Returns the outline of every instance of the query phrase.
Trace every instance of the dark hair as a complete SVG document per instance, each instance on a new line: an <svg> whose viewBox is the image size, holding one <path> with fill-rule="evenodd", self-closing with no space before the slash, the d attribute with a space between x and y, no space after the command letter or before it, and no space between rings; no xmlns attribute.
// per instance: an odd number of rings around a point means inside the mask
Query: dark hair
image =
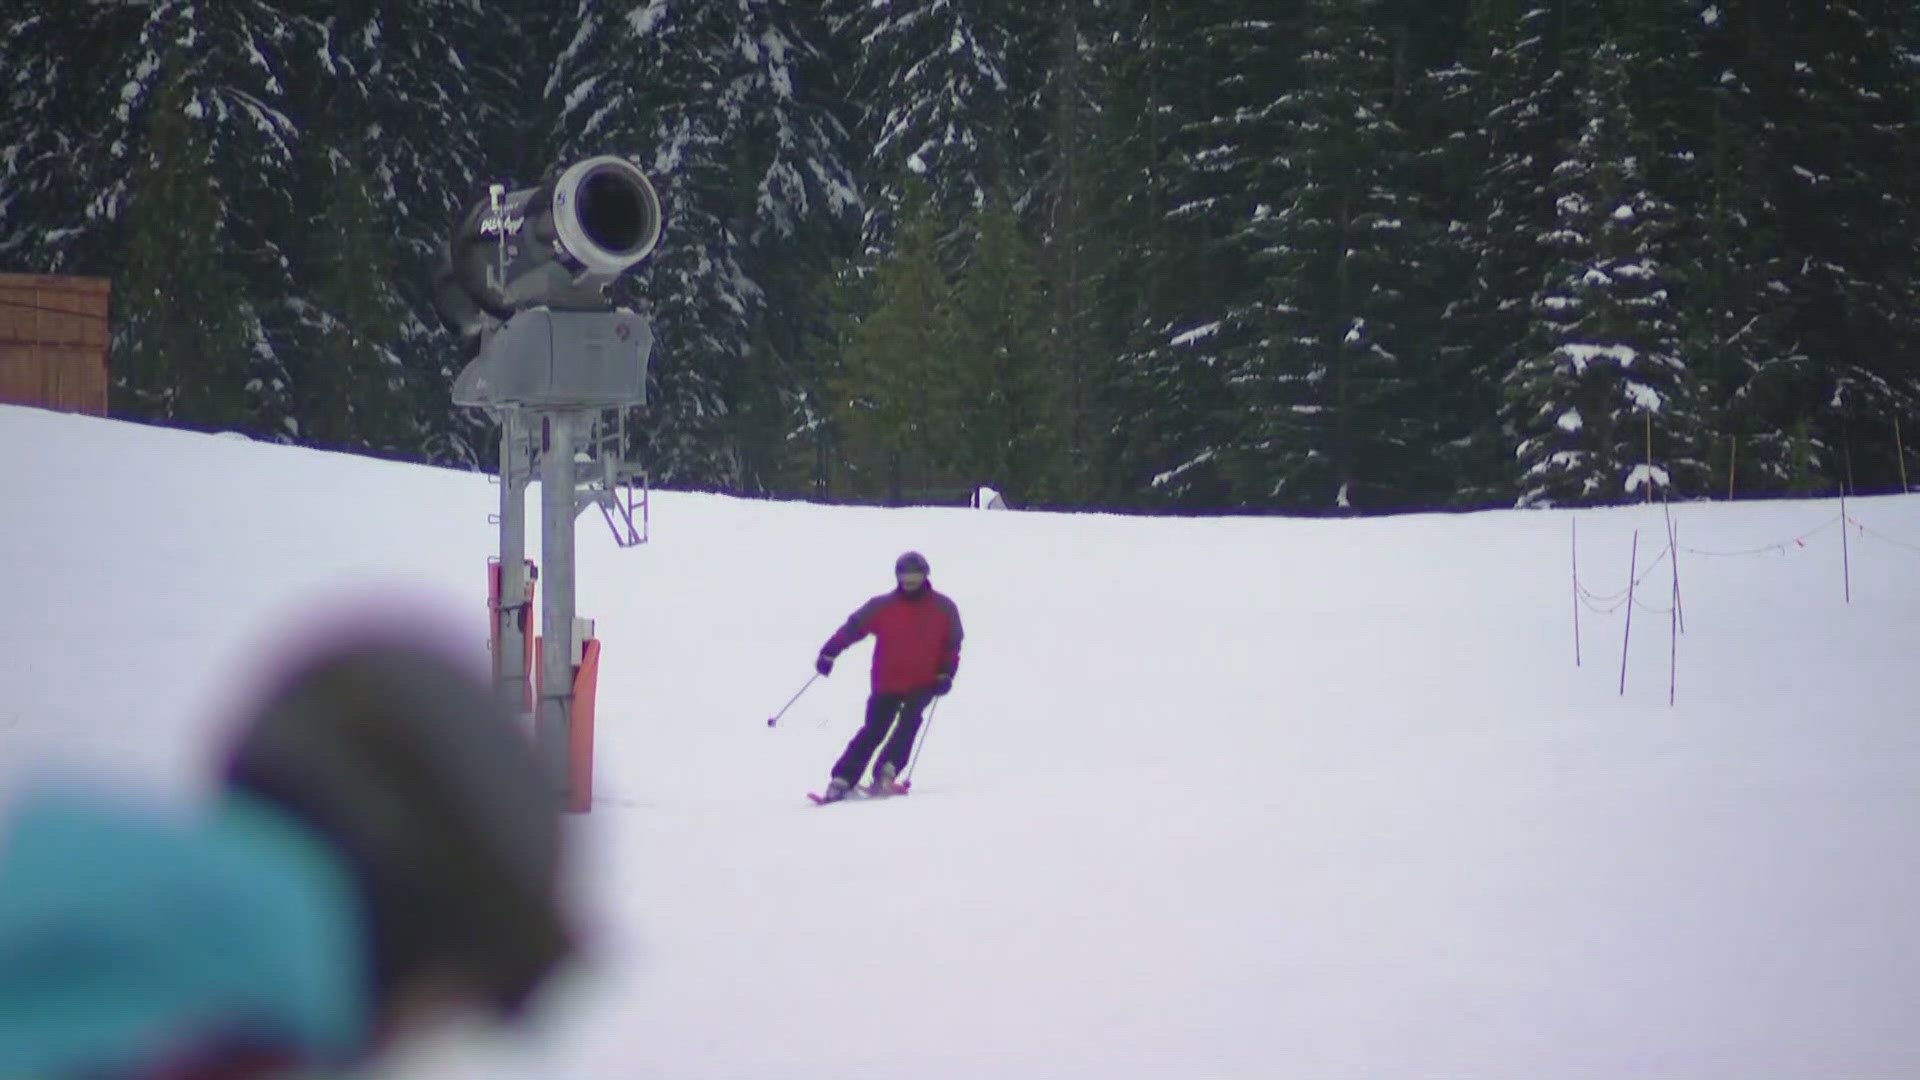
<svg viewBox="0 0 1920 1080"><path fill-rule="evenodd" d="M515 1013L573 947L557 899L562 841L557 794L544 783L528 741L485 683L446 655L413 641L387 637L326 648L289 672L245 723L224 769L227 784L277 805L321 835L339 852L360 886L369 927L372 989L381 1003L412 977L445 968L477 979L479 992L502 1014Z"/></svg>

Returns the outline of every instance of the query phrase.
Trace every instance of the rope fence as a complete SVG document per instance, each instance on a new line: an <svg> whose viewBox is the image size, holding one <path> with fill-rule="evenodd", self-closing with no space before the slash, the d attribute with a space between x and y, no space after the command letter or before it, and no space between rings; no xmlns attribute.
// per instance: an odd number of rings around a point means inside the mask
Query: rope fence
<svg viewBox="0 0 1920 1080"><path fill-rule="evenodd" d="M1920 553L1920 544L1899 539L1889 536L1867 526L1856 518L1849 516L1848 523L1854 527L1860 535L1876 540L1894 547L1914 552Z"/></svg>
<svg viewBox="0 0 1920 1080"><path fill-rule="evenodd" d="M1629 570L1624 587L1604 593L1588 586L1581 574L1577 516L1571 523L1572 581L1575 664L1582 667L1581 611L1606 617L1625 610L1619 692L1624 695L1634 610L1653 616L1667 616L1670 623L1669 705L1675 704L1677 692L1677 637L1684 633L1684 612L1681 596L1679 570L1680 555L1717 559L1787 556L1807 549L1807 542L1836 526L1840 526L1844 602L1851 604L1851 551L1848 537L1857 536L1895 549L1920 554L1920 543L1888 534L1863 522L1841 495L1839 511L1826 520L1793 536L1747 549L1715 550L1680 544L1670 504L1665 507L1666 543L1643 568L1639 565L1640 528L1633 531ZM1643 596L1663 564L1670 569L1670 599L1664 606Z"/></svg>
<svg viewBox="0 0 1920 1080"><path fill-rule="evenodd" d="M1804 548L1805 541L1832 527L1843 519L1837 514L1820 525L1789 539L1750 549L1730 551L1717 551L1687 547L1681 548L1686 554L1712 558L1741 558L1773 554L1784 555L1791 553L1790 548Z"/></svg>

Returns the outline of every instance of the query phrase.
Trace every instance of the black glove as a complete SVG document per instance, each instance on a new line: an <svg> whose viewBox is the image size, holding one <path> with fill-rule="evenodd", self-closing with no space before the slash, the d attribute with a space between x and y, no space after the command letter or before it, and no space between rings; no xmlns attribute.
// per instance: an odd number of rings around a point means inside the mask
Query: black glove
<svg viewBox="0 0 1920 1080"><path fill-rule="evenodd" d="M944 696L952 690L953 680L952 675L943 673L936 676L930 687L934 696Z"/></svg>
<svg viewBox="0 0 1920 1080"><path fill-rule="evenodd" d="M834 665L834 658L822 652L817 658L815 664L815 668L819 675L825 676L830 675Z"/></svg>

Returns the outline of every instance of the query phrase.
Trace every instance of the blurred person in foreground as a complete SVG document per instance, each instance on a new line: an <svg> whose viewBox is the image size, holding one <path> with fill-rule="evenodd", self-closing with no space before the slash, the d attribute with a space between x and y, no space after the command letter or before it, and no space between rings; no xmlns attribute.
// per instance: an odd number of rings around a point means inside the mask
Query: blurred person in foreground
<svg viewBox="0 0 1920 1080"><path fill-rule="evenodd" d="M199 806L45 790L24 798L0 819L0 1080L205 1080L350 1071L370 1064L403 1037L476 1008L507 1023L523 1017L528 1000L574 950L558 898L562 835L556 798L542 781L531 748L482 678L418 636L392 633L333 640L302 655L247 713L221 761L217 792Z"/></svg>

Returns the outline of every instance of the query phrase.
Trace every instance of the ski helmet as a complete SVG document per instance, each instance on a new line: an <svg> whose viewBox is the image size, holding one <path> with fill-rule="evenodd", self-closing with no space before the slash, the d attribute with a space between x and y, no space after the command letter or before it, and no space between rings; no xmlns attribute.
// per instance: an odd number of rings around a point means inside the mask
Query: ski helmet
<svg viewBox="0 0 1920 1080"><path fill-rule="evenodd" d="M230 787L276 805L317 832L343 857L363 896L369 932L372 989L379 1002L417 976L447 968L466 977L485 1002L502 1015L513 1015L574 947L558 902L562 837L557 796L545 781L528 741L484 680L451 657L407 637L385 633L325 648L292 669L245 722L223 772Z"/></svg>
<svg viewBox="0 0 1920 1080"><path fill-rule="evenodd" d="M925 575L930 571L926 558L916 551L908 551L899 556L895 564L895 574L915 572Z"/></svg>

